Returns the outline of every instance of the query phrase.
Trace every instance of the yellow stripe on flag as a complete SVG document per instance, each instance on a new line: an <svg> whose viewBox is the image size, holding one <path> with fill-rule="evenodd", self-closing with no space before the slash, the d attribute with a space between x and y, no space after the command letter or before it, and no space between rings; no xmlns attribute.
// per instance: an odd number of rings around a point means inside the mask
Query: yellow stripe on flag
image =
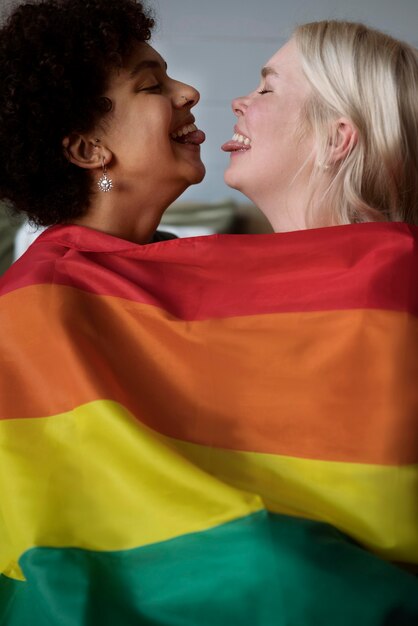
<svg viewBox="0 0 418 626"><path fill-rule="evenodd" d="M328 522L349 535L365 546L388 560L418 563L418 496L418 465L393 466L340 462L321 461L268 454L215 449L177 441L176 448L206 471L231 485L259 494L269 511Z"/></svg>
<svg viewBox="0 0 418 626"><path fill-rule="evenodd" d="M259 497L226 484L197 467L171 445L170 441L138 423L122 406L110 401L96 401L67 413L46 418L0 421L0 467L0 503L5 513L3 523L14 544L0 542L0 571L4 571L27 549L35 546L78 547L96 550L122 550L162 541L187 533L208 529L264 508Z"/></svg>
<svg viewBox="0 0 418 626"><path fill-rule="evenodd" d="M418 466L384 466L311 460L258 453L225 450L187 443L159 435L136 421L126 409L116 403L103 400L84 405L68 413L46 418L3 421L0 425L1 463L0 490L6 530L13 539L13 545L1 545L0 567L4 570L27 549L34 546L69 546L100 550L120 550L141 546L212 527L249 514L265 506L272 511L330 522L369 548L392 560L418 562L418 502L412 495L418 492Z"/></svg>

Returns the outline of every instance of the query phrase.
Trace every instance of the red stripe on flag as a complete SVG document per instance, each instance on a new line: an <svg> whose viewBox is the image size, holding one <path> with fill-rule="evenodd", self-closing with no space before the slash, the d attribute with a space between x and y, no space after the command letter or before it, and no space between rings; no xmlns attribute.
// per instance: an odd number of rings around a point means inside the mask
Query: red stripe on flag
<svg viewBox="0 0 418 626"><path fill-rule="evenodd" d="M9 272L0 293L5 293L28 285L54 283L74 287L93 294L116 296L159 307L180 319L197 320L278 312L360 309L402 310L418 315L418 291L416 287L418 264L417 246L418 228L399 223L385 224L372 223L335 227L281 234L240 236L226 235L174 240L142 247L80 226L55 227L41 235L29 254L16 263Z"/></svg>

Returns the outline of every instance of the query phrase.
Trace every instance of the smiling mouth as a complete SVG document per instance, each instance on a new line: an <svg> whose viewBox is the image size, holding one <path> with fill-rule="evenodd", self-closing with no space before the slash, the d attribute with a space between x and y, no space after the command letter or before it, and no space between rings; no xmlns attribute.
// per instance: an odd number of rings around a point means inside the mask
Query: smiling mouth
<svg viewBox="0 0 418 626"><path fill-rule="evenodd" d="M202 144L205 140L205 133L197 128L194 124L190 124L182 127L175 132L170 134L170 138L177 143L184 144L189 144L198 145Z"/></svg>
<svg viewBox="0 0 418 626"><path fill-rule="evenodd" d="M249 138L242 135L236 132L231 139L221 146L221 149L226 152L245 152L251 149L251 141Z"/></svg>

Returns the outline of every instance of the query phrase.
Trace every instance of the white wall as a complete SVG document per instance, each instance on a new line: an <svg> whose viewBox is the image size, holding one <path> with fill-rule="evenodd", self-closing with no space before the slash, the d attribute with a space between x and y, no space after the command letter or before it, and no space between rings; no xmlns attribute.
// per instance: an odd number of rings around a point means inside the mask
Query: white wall
<svg viewBox="0 0 418 626"><path fill-rule="evenodd" d="M223 170L228 161L229 156L220 151L220 145L232 136L234 119L230 106L231 98L247 93L256 87L260 70L269 57L284 43L297 23L334 18L362 21L418 46L418 0L277 0L254 0L250 2L239 0L147 0L157 13L158 23L153 39L153 44L163 55L168 63L170 76L195 85L201 93L201 101L194 111L198 126L206 132L207 139L202 149L203 159L207 167L207 175L203 183L188 190L181 199L217 201L229 197L242 199L241 195L227 187L223 181Z"/></svg>

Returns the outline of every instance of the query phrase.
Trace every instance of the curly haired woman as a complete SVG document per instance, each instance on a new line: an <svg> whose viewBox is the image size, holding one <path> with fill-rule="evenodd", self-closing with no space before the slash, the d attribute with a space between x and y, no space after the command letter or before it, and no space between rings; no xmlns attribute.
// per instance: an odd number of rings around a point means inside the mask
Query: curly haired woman
<svg viewBox="0 0 418 626"><path fill-rule="evenodd" d="M154 22L138 4L130 0L114 2L57 1L23 4L16 10L2 31L0 46L1 79L0 146L4 164L0 182L0 195L12 201L15 208L26 213L36 224L45 225L69 223L80 224L140 243L151 241L164 209L190 185L201 181L204 175L199 146L204 140L203 132L196 130L190 110L200 100L196 89L167 77L165 60L147 43ZM106 193L106 176L112 183L111 193Z"/></svg>

